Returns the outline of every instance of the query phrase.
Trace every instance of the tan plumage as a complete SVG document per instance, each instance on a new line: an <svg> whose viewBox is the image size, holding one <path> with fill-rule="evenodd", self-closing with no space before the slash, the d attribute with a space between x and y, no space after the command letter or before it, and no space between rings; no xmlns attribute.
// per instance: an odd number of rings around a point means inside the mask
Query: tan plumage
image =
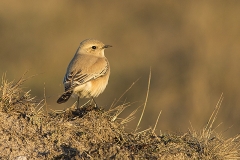
<svg viewBox="0 0 240 160"><path fill-rule="evenodd" d="M105 90L106 86L107 86L110 73L110 68L109 63L107 59L104 54L104 48L112 47L109 45L105 45L101 42L97 40L92 39L88 39L81 42L79 47L73 58L69 64L63 82L65 87L65 91L60 97L57 101L58 104L63 103L67 101L73 93L78 95L81 98L85 98L96 97Z"/></svg>

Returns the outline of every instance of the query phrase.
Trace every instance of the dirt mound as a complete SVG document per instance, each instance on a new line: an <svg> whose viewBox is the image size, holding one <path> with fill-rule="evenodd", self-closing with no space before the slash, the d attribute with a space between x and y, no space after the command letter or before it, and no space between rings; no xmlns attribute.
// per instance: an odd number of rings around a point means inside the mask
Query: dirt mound
<svg viewBox="0 0 240 160"><path fill-rule="evenodd" d="M111 110L107 111L97 108L93 105L86 105L78 109L71 107L64 111L47 113L42 109L44 104L36 102L30 95L30 93L22 91L21 86L25 80L21 79L17 82L8 82L3 76L0 92L0 118L1 122L0 127L0 159L13 159L17 160L24 159L112 159L239 159L239 136L225 140L221 137L216 135L212 135L211 127L204 128L202 132L198 133L193 130L183 134L175 134L165 133L161 135L156 135L151 128L141 132L135 133L127 133L124 129L124 124L123 120L117 118L117 112L125 106L119 106Z"/></svg>

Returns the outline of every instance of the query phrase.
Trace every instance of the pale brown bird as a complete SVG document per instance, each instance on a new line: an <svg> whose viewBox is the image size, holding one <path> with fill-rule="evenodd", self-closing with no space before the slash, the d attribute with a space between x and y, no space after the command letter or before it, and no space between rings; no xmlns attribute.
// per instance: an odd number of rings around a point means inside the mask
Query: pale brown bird
<svg viewBox="0 0 240 160"><path fill-rule="evenodd" d="M108 83L110 72L110 66L108 61L104 54L104 49L111 47L111 45L106 45L99 41L94 39L87 39L82 41L79 46L73 58L70 62L67 69L63 82L65 89L65 91L56 102L60 104L65 102L69 99L72 94L78 95L78 104L79 102L79 98L91 98L96 97L104 91Z"/></svg>

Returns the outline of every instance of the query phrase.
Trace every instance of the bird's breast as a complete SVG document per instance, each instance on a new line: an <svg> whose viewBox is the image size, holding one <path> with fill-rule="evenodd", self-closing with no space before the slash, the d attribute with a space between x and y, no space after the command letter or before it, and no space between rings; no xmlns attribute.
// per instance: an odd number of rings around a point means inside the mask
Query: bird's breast
<svg viewBox="0 0 240 160"><path fill-rule="evenodd" d="M96 97L104 91L108 83L108 81L109 75L104 75L106 76L100 77L98 78L90 81L86 83L79 85L78 86L74 88L74 93L78 95L81 98L87 98Z"/></svg>

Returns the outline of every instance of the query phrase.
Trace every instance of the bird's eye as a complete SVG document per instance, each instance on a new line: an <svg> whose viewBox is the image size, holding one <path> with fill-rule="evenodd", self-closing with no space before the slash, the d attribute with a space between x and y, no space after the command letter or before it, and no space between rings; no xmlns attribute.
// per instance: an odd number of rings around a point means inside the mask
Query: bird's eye
<svg viewBox="0 0 240 160"><path fill-rule="evenodd" d="M92 46L92 49L96 49L97 47L96 46Z"/></svg>

